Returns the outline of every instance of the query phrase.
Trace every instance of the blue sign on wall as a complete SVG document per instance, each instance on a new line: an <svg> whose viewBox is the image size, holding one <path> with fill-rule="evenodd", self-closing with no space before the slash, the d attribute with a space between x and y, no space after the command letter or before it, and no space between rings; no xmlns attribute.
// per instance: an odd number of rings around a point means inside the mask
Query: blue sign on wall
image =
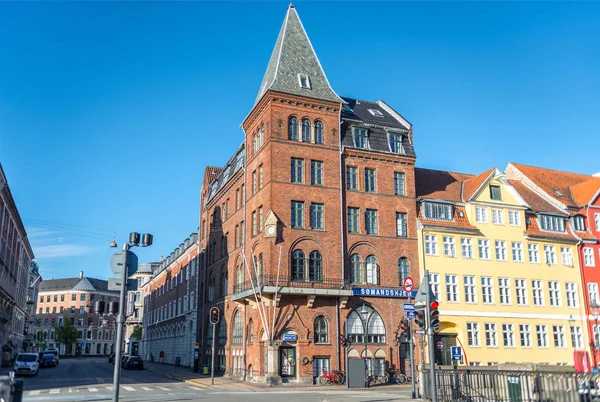
<svg viewBox="0 0 600 402"><path fill-rule="evenodd" d="M452 360L454 360L458 361L462 360L462 348L459 346L452 346L451 349Z"/></svg>
<svg viewBox="0 0 600 402"><path fill-rule="evenodd" d="M297 339L297 335L295 334L289 333L285 333L287 334L283 334L283 341L296 341Z"/></svg>
<svg viewBox="0 0 600 402"><path fill-rule="evenodd" d="M405 311L405 317L408 319L416 319L416 311L412 310L413 311Z"/></svg>
<svg viewBox="0 0 600 402"><path fill-rule="evenodd" d="M404 290L400 289L380 288L371 288L353 287L353 295L367 297L375 297L398 298L409 298L409 293ZM416 297L418 292L417 290L413 290L410 295L412 298Z"/></svg>

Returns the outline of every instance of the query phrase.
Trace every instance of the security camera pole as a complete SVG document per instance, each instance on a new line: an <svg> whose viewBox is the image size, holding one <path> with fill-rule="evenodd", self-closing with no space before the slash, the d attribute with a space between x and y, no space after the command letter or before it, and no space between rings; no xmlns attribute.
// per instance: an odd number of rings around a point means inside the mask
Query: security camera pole
<svg viewBox="0 0 600 402"><path fill-rule="evenodd" d="M125 321L124 309L128 275L127 262L127 258L130 247L139 246L140 238L140 234L136 232L130 233L129 242L123 244L123 249L122 266L120 290L119 313L117 319L117 331L116 350L114 360L115 365L113 377L113 402L118 402L119 398L121 359L123 339L123 333ZM151 234L143 234L142 247L146 247L152 245L153 237ZM117 243L113 241L110 247L117 247Z"/></svg>

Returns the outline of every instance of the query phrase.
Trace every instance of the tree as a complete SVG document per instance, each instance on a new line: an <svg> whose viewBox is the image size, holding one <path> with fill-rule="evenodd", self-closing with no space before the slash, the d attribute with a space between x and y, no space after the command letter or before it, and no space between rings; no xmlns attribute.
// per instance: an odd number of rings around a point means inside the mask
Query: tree
<svg viewBox="0 0 600 402"><path fill-rule="evenodd" d="M60 351L60 345L63 344L67 345L77 342L77 329L73 325L70 319L67 318L62 321L62 326L55 327L55 341L58 345Z"/></svg>
<svg viewBox="0 0 600 402"><path fill-rule="evenodd" d="M133 329L132 336L134 338L138 340L136 341L141 341L142 337L142 326L138 325L135 325Z"/></svg>

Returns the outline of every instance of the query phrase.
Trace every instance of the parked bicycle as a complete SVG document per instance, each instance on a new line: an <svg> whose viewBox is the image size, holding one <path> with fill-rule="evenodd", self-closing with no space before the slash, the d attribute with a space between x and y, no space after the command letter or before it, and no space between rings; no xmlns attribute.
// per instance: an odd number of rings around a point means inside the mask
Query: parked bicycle
<svg viewBox="0 0 600 402"><path fill-rule="evenodd" d="M386 384L388 383L390 378L388 373L384 372L383 372L378 375L369 375L368 379L369 385L374 384Z"/></svg>
<svg viewBox="0 0 600 402"><path fill-rule="evenodd" d="M398 384L407 384L411 383L411 376L406 375L401 373L397 373L391 378ZM418 376L416 376L415 379L415 383L418 383Z"/></svg>
<svg viewBox="0 0 600 402"><path fill-rule="evenodd" d="M330 385L334 384L336 385L345 384L346 377L344 372L334 370L329 372L325 369L323 369L323 373L317 380L320 385Z"/></svg>

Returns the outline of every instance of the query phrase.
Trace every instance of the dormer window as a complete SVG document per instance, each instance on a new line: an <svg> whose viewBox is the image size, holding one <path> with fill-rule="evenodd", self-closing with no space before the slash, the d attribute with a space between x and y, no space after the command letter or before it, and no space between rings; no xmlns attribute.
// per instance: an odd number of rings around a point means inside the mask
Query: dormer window
<svg viewBox="0 0 600 402"><path fill-rule="evenodd" d="M396 133L389 133L389 147L391 152L400 154L404 153L403 144L403 138L402 134Z"/></svg>
<svg viewBox="0 0 600 402"><path fill-rule="evenodd" d="M299 86L304 89L311 89L311 84L309 76L305 74L300 74L299 72L298 76Z"/></svg>
<svg viewBox="0 0 600 402"><path fill-rule="evenodd" d="M490 198L491 200L495 200L502 201L501 192L500 186L496 185L491 185L489 186L490 194Z"/></svg>
<svg viewBox="0 0 600 402"><path fill-rule="evenodd" d="M423 202L423 213L426 218L431 219L445 220L449 221L453 220L452 205L439 203L429 202Z"/></svg>
<svg viewBox="0 0 600 402"><path fill-rule="evenodd" d="M576 231L585 231L585 225L584 218L581 216L575 216L571 218L571 220L572 224Z"/></svg>
<svg viewBox="0 0 600 402"><path fill-rule="evenodd" d="M354 133L353 137L354 141L354 145L358 148L367 149L369 149L368 134L368 130L364 128L360 128L356 127L358 128L354 128Z"/></svg>
<svg viewBox="0 0 600 402"><path fill-rule="evenodd" d="M373 116L378 117L384 117L383 113L380 111L376 109L368 109L368 110Z"/></svg>
<svg viewBox="0 0 600 402"><path fill-rule="evenodd" d="M565 232L565 227L564 218L560 217L542 214L538 216L538 220L540 228L544 231L561 232Z"/></svg>

